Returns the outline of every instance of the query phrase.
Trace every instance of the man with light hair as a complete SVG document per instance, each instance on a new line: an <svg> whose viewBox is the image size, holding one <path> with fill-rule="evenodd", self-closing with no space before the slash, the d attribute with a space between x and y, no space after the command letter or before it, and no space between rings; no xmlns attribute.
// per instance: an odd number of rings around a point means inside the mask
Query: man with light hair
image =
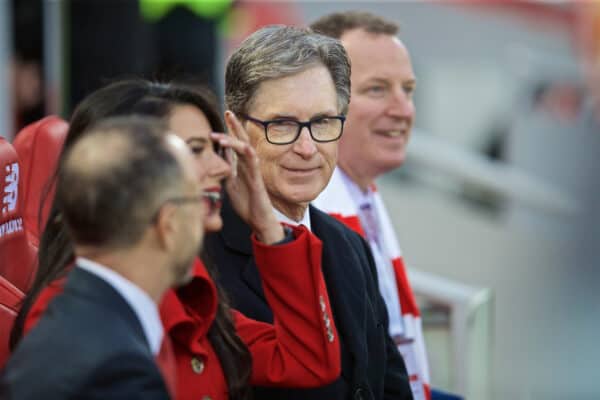
<svg viewBox="0 0 600 400"><path fill-rule="evenodd" d="M164 333L157 305L168 288L186 283L190 278L193 261L203 240L206 208L202 198L192 154L183 140L173 134L166 133L166 128L156 119L122 118L105 121L92 128L69 149L60 167L56 187L56 198L70 237L74 241L75 265L70 273L63 293L54 299L38 323L17 347L0 378L0 398L5 399L141 399L166 400L171 397L155 359L162 345Z"/></svg>
<svg viewBox="0 0 600 400"><path fill-rule="evenodd" d="M351 83L351 100L346 118L344 133L340 140L337 166L327 187L312 204L335 217L361 234L369 243L376 263L379 287L388 309L390 334L404 358L410 379L414 398L418 400L430 398L428 368L419 309L408 280L400 248L388 213L375 185L375 181L379 176L400 166L403 162L415 115L413 97L416 81L408 51L403 43L397 37L398 27L395 23L366 12L351 11L329 14L312 23L311 28L319 33L339 39L347 52L352 64Z"/></svg>

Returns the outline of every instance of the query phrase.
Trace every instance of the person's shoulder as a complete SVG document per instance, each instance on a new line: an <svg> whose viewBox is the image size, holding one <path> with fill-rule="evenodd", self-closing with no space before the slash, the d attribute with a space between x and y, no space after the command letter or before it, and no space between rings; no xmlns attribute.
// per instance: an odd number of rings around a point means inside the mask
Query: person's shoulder
<svg viewBox="0 0 600 400"><path fill-rule="evenodd" d="M81 297L76 296L67 291L56 296L50 303L47 309L31 333L39 336L39 340L54 342L58 345L64 342L73 348L77 346L88 346L100 345L117 337L122 341L131 337L131 334L123 336L123 333L131 330L123 310L113 309Z"/></svg>
<svg viewBox="0 0 600 400"><path fill-rule="evenodd" d="M56 295L49 303L47 308L36 325L27 336L33 336L32 340L44 343L52 343L52 349L69 349L74 352L83 351L84 356L95 357L97 353L116 351L123 347L132 346L135 342L139 342L143 335L143 330L132 309L116 292L108 291L97 294L88 293L82 294L68 286L63 292ZM98 295L103 295L104 299L98 299ZM105 344L111 342L111 347Z"/></svg>
<svg viewBox="0 0 600 400"><path fill-rule="evenodd" d="M342 251L346 251L362 269L372 273L373 264L371 251L368 244L362 236L339 220L320 210L315 207L311 207L311 223L318 232L314 233L322 240L325 246L330 246Z"/></svg>
<svg viewBox="0 0 600 400"><path fill-rule="evenodd" d="M335 233L355 243L362 243L364 240L361 235L337 219L316 207L311 205L311 223L315 222L320 227Z"/></svg>
<svg viewBox="0 0 600 400"><path fill-rule="evenodd" d="M112 338L98 339L98 333L106 322L99 318L94 323L87 319L85 323L77 318L82 323L73 323L74 317L66 318L68 311L55 306L55 300L36 325L20 342L5 368L4 383L15 398L26 399L45 398L67 398L72 396L71 390L81 385L93 368L94 363L98 362L98 358L102 353L100 346L104 346L108 352L114 352L115 346L105 346ZM100 329L95 330L90 326L95 326Z"/></svg>
<svg viewBox="0 0 600 400"><path fill-rule="evenodd" d="M67 320L46 318L42 320L22 341L7 365L1 382L15 399L66 398L80 398L94 393L94 398L113 398L112 388L118 380L124 381L118 385L130 386L129 380L138 385L141 379L145 389L151 384L161 394L162 380L150 352L144 348L144 344L131 339L125 330L104 328L105 325L115 325L111 321L97 320L95 324L86 323L72 324ZM57 325L62 322L68 322L60 330ZM107 393L107 396L96 396L95 393Z"/></svg>
<svg viewBox="0 0 600 400"><path fill-rule="evenodd" d="M85 299L75 298L66 293L57 296L50 304L47 310L36 325L24 338L15 352L15 357L26 361L31 358L40 364L48 363L47 367L53 369L52 364L61 360L79 370L83 374L95 364L100 363L109 358L113 358L120 354L136 353L149 358L150 352L141 334L135 334L132 323L121 312L90 302Z"/></svg>

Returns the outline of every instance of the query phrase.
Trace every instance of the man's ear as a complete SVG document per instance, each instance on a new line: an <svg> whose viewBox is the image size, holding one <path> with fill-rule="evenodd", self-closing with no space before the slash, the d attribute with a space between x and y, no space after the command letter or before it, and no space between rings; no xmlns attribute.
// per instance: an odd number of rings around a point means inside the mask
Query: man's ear
<svg viewBox="0 0 600 400"><path fill-rule="evenodd" d="M156 232L157 241L159 245L162 248L169 251L174 249L176 244L176 234L178 230L177 220L176 216L177 208L174 204L166 203L159 210L156 217L156 221L154 225Z"/></svg>

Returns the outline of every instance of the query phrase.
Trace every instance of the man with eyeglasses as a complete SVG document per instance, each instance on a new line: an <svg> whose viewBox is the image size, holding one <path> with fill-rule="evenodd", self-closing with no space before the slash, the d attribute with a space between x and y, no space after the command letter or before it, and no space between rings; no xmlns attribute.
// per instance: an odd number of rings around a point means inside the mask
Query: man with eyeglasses
<svg viewBox="0 0 600 400"><path fill-rule="evenodd" d="M335 219L309 205L326 186L336 166L338 141L342 135L350 94L350 65L344 49L339 41L301 28L274 26L261 29L247 38L230 58L226 71L225 94L227 109L225 119L231 131L239 132L254 148L259 158L260 169L267 192L279 220L290 225L305 225L321 241L310 254L321 266L331 303L332 317L322 318L323 329L327 329L335 322L340 342L342 370L340 377L332 383L315 389L291 389L255 388L254 397L258 399L312 400L353 399L413 399L404 363L388 332L388 321L385 305L378 291L375 266L368 244L357 234ZM253 319L272 323L273 314L266 300L249 239L250 230L225 198L222 214L225 226L221 232L207 236L205 247L218 268L218 281L227 290L234 307ZM302 332L286 332L294 337ZM244 129L231 129L233 123ZM279 268L289 268L284 261Z"/></svg>
<svg viewBox="0 0 600 400"><path fill-rule="evenodd" d="M166 400L172 398L155 360L161 346L164 334L157 304L170 287L184 283L190 278L193 261L203 240L206 205L198 183L198 178L192 155L184 141L175 135L166 133L166 128L157 119L121 118L105 121L94 127L71 147L60 168L55 195L61 207L61 215L73 240L76 257L75 267L70 273L63 293L54 299L38 323L18 345L0 379L0 399L139 399Z"/></svg>

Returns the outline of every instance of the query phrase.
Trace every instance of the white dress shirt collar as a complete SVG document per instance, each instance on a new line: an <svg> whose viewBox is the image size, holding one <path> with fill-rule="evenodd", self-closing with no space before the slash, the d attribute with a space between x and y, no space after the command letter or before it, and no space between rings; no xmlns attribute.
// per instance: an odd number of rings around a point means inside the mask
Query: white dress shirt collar
<svg viewBox="0 0 600 400"><path fill-rule="evenodd" d="M362 190L357 183L356 183L340 168L338 168L343 181L345 185L348 190L351 197L354 200L355 204L361 205L366 204L373 205L373 194L370 188L365 191Z"/></svg>
<svg viewBox="0 0 600 400"><path fill-rule="evenodd" d="M285 223L293 226L304 225L310 232L311 228L309 207L307 207L301 220L297 221L293 220L274 208L273 209L277 218L279 222Z"/></svg>
<svg viewBox="0 0 600 400"><path fill-rule="evenodd" d="M116 272L100 264L88 259L79 256L76 261L76 265L80 268L92 274L105 281L119 293L131 307L140 322L152 353L156 356L160 349L164 333L157 305L146 292Z"/></svg>

